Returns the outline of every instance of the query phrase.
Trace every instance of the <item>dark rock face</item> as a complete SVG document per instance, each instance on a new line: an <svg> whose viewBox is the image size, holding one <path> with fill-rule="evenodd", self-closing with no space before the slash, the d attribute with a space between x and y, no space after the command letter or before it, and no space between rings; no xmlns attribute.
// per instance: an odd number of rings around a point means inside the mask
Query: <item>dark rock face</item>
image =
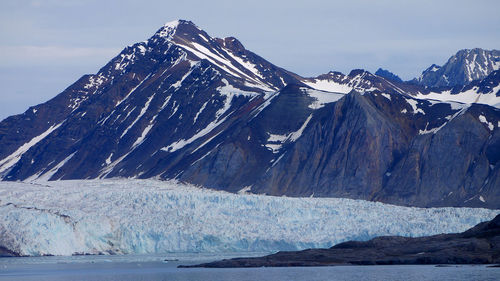
<svg viewBox="0 0 500 281"><path fill-rule="evenodd" d="M304 78L274 65L248 50L235 38L213 38L189 21L178 21L164 25L149 40L127 47L94 75L85 75L52 100L29 109L23 114L10 117L0 122L0 176L3 180L62 179L76 179L122 177L177 179L211 188L235 192L244 189L250 192L292 196L334 196L416 206L463 206L500 208L500 138L500 109L482 104L465 104L415 99L415 95L427 94L431 91L418 85L393 80L361 70L354 70L346 75L334 71L312 78ZM500 71L494 71L487 77L464 86L445 89L453 95L473 92L489 98L499 97ZM320 85L332 88L330 93L312 88Z"/></svg>
<svg viewBox="0 0 500 281"><path fill-rule="evenodd" d="M20 256L19 254L4 247L0 246L0 258L5 257L16 257Z"/></svg>
<svg viewBox="0 0 500 281"><path fill-rule="evenodd" d="M328 249L311 249L293 252L279 252L265 257L249 258L238 258L213 262L192 266L179 266L183 267L210 267L214 268L229 267L245 267L320 266L345 265L383 265L406 264L488 264L500 262L500 215L491 221L482 223L462 233L454 234L443 234L425 237L413 238L393 236L378 237L365 242L351 241L338 244Z"/></svg>
<svg viewBox="0 0 500 281"><path fill-rule="evenodd" d="M405 98L397 95L391 96L391 101L379 95L368 95L350 94L336 103L316 111L303 136L285 150L281 159L255 185L255 192L277 195L284 194L291 196L321 196L359 198L406 205L427 206L486 206L481 198L498 198L496 160L497 134L487 130L477 118L485 112L491 113L494 121L500 119L499 110L489 111L491 107L475 105L460 112L442 104L418 104L426 114L402 113L393 109L412 111ZM450 121L442 122L448 116L452 116ZM478 195L487 191L488 195ZM495 208L495 203L489 207Z"/></svg>
<svg viewBox="0 0 500 281"><path fill-rule="evenodd" d="M478 48L473 49L465 49L458 52L447 61L442 67L434 64L424 71L420 77L413 80L413 82L422 85L432 87L463 86L466 85L475 80L482 79L489 75L492 72L500 69L500 50L485 50Z"/></svg>

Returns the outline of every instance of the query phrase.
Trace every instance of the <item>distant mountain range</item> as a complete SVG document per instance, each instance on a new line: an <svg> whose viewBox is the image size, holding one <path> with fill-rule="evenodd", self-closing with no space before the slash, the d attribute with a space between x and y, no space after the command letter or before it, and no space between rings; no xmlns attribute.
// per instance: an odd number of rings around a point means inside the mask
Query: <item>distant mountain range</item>
<svg viewBox="0 0 500 281"><path fill-rule="evenodd" d="M213 38L190 21L179 20L164 25L149 40L127 47L95 74L85 75L54 98L0 122L0 174L3 180L72 179L88 179L118 177L176 179L210 188L239 192L265 193L270 195L344 197L415 206L466 206L500 208L500 76L498 52L478 49L460 51L442 67L431 67L419 78L406 83L386 71L378 71L378 76L363 70L353 70L347 75L337 72L306 78L274 65L246 48L235 38Z"/></svg>
<svg viewBox="0 0 500 281"><path fill-rule="evenodd" d="M461 50L447 61L442 67L434 64L424 71L423 71L421 76L413 80L413 82L422 85L432 87L442 87L466 85L475 80L483 79L491 73L500 69L500 50L485 50L478 48L468 50Z"/></svg>

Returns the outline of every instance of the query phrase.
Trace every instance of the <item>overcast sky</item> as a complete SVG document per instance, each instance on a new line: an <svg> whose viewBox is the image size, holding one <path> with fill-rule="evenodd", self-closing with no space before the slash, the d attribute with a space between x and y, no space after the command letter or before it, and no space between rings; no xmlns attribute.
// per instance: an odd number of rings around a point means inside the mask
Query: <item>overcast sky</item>
<svg viewBox="0 0 500 281"><path fill-rule="evenodd" d="M500 49L500 1L421 0L417 1L363 1L359 0L339 1L328 0L286 1L259 0L243 1L208 0L204 1L184 0L167 1L163 0L152 1L123 0L117 1L95 0L0 0L0 119L23 112L30 106L46 101L59 93L85 73L94 73L124 47L147 39L166 22L180 18L192 21L213 37L233 36L239 39L246 47L275 64L304 76L314 76L333 70L347 73L354 68L363 68L373 72L379 67L386 68L406 79L412 79L433 63L442 64L459 49L479 47L489 49Z"/></svg>

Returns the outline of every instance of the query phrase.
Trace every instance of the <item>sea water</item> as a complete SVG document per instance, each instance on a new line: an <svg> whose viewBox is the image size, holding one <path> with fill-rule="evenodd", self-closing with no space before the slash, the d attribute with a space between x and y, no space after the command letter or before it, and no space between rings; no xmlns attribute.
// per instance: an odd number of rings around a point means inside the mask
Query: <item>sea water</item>
<svg viewBox="0 0 500 281"><path fill-rule="evenodd" d="M177 268L178 265L187 265L240 256L258 256L264 253L201 254L191 253L187 254L103 256L40 257L16 258L0 258L0 280L49 280L53 281L62 280L80 281L105 280L113 281L134 280L211 281L239 280L243 281L264 280L280 281L307 280L313 281L326 280L436 280L442 281L453 280L500 280L500 268L494 268L483 265L456 265L443 267L431 265L357 266L305 267L272 268L268 267L252 268Z"/></svg>

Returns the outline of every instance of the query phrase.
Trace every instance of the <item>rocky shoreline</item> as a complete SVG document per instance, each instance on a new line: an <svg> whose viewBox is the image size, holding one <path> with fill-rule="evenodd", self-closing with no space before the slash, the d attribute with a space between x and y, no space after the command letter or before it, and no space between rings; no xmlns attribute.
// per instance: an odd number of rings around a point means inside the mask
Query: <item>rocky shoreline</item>
<svg viewBox="0 0 500 281"><path fill-rule="evenodd" d="M463 233L443 234L424 237L413 238L397 236L388 236L378 237L365 242L355 241L350 241L338 244L328 249L311 249L300 251L286 251L262 257L250 258L236 258L195 265L178 266L182 268L198 267L213 268L248 267L274 267L354 265L380 265L425 264L500 264L500 215L497 215L493 220L481 223Z"/></svg>

